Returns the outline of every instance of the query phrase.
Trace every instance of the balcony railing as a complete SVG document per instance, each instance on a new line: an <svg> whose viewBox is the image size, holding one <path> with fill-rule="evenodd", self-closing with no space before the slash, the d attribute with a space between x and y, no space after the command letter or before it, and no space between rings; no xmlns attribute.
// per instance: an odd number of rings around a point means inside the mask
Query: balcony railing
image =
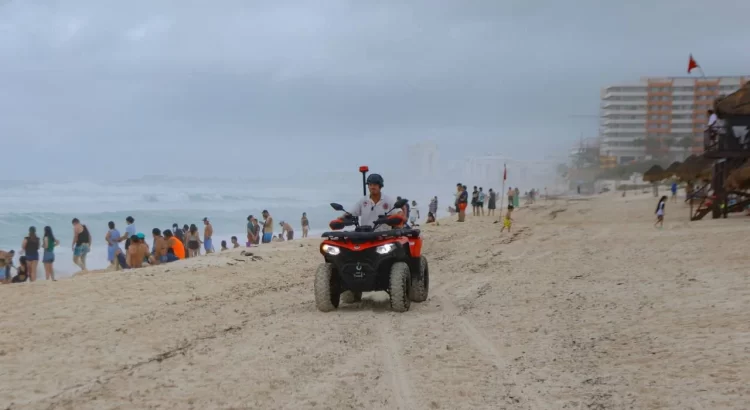
<svg viewBox="0 0 750 410"><path fill-rule="evenodd" d="M749 136L739 138L732 132L731 128L721 128L709 127L704 132L704 150L707 155L723 153L734 153L744 157L743 153L750 154L750 141L748 141Z"/></svg>

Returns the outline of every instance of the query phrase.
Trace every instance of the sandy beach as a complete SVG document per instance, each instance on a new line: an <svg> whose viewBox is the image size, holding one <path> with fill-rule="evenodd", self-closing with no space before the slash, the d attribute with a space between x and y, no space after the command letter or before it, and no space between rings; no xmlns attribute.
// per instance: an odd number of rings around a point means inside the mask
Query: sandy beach
<svg viewBox="0 0 750 410"><path fill-rule="evenodd" d="M314 267L322 261L315 238L250 249L254 256L245 256L238 250L136 271L102 273L45 283L0 286L0 298L4 305L0 334L0 408L17 409L409 409L742 409L750 404L750 320L750 261L745 247L750 218L688 222L688 210L681 204L668 203L664 230L652 228L655 198L645 194L622 198L618 195L549 201L515 211L513 233L499 234L501 224L492 224L489 217L468 217L464 225L445 219L437 226L424 227L424 252L431 264L430 298L403 314L390 312L386 294L367 294L364 301L326 314L316 310L313 300Z"/></svg>

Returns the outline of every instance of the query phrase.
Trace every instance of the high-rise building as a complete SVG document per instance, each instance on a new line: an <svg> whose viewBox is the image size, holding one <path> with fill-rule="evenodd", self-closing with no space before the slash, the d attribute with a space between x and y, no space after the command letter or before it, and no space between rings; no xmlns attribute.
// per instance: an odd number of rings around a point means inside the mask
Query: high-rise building
<svg viewBox="0 0 750 410"><path fill-rule="evenodd" d="M708 120L706 113L711 107L715 98L734 92L750 79L749 76L695 77L644 77L637 83L611 85L601 90L601 136L600 154L605 162L615 162L623 164L652 157L665 157L680 159L688 155L701 152L703 148L703 132Z"/></svg>

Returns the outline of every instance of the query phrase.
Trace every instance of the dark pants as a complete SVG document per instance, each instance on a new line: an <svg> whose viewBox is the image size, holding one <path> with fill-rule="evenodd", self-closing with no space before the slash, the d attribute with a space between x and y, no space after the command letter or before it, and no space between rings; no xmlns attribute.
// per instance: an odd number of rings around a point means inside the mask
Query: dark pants
<svg viewBox="0 0 750 410"><path fill-rule="evenodd" d="M126 269L130 269L130 268L127 264L125 254L121 252L117 256L118 262L121 268Z"/></svg>

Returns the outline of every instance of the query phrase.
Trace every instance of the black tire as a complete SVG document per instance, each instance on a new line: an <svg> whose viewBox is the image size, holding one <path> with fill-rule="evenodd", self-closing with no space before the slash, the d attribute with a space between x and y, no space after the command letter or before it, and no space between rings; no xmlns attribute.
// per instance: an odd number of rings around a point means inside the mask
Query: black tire
<svg viewBox="0 0 750 410"><path fill-rule="evenodd" d="M411 281L411 272L406 262L395 262L392 266L390 272L390 281L389 285L390 303L392 310L399 312L405 312L409 310L411 302L409 297Z"/></svg>
<svg viewBox="0 0 750 410"><path fill-rule="evenodd" d="M348 304L351 304L361 302L362 292L345 291L341 295L341 302Z"/></svg>
<svg viewBox="0 0 750 410"><path fill-rule="evenodd" d="M422 302L427 301L429 289L429 270L428 263L425 257L421 255L420 260L419 276L413 276L409 295L412 302Z"/></svg>
<svg viewBox="0 0 750 410"><path fill-rule="evenodd" d="M323 312L329 312L338 308L340 299L339 280L333 269L333 265L328 263L324 263L319 265L316 271L314 287L316 308Z"/></svg>

